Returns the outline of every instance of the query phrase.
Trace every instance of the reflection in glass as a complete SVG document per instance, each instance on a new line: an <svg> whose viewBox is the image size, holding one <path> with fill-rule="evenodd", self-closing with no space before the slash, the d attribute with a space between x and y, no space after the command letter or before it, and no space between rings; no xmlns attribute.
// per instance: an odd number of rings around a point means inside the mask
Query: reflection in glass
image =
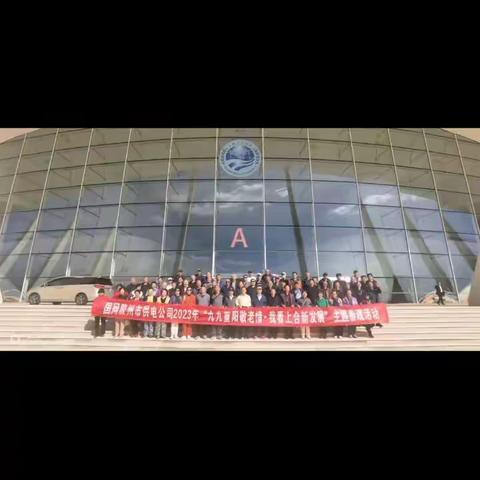
<svg viewBox="0 0 480 480"><path fill-rule="evenodd" d="M428 156L426 152L427 151L413 150L401 148L394 148L395 164L398 166L409 167L430 169L429 163Z"/></svg>
<svg viewBox="0 0 480 480"><path fill-rule="evenodd" d="M23 232L21 233L6 234L0 235L0 256L14 255L21 254L28 254L33 236L33 232Z"/></svg>
<svg viewBox="0 0 480 480"><path fill-rule="evenodd" d="M398 206L401 204L399 202L397 186L377 185L363 184L359 184L360 195L362 203L365 204L393 206Z"/></svg>
<svg viewBox="0 0 480 480"><path fill-rule="evenodd" d="M257 273L263 271L264 261L264 254L263 250L259 251L249 251L241 252L221 251L217 250L215 257L215 269L216 273L227 274L251 271ZM191 271L194 272L193 268Z"/></svg>
<svg viewBox="0 0 480 480"><path fill-rule="evenodd" d="M256 180L219 180L217 183L217 201L222 202L258 202L263 201L263 182Z"/></svg>
<svg viewBox="0 0 480 480"><path fill-rule="evenodd" d="M55 209L43 210L40 215L38 230L61 230L73 228L74 221L76 209L74 208L70 208L66 209Z"/></svg>
<svg viewBox="0 0 480 480"><path fill-rule="evenodd" d="M82 167L77 167L73 168L64 168L51 170L48 175L47 188L70 187L80 185L82 180L84 168ZM43 183L42 186L38 186L37 188L43 189Z"/></svg>
<svg viewBox="0 0 480 480"><path fill-rule="evenodd" d="M469 196L466 194L448 192L442 191L438 191L439 198L442 209L458 211L471 212L471 204Z"/></svg>
<svg viewBox="0 0 480 480"><path fill-rule="evenodd" d="M464 256L452 255L452 261L454 270L456 278L461 278L472 279L475 268L477 257L475 256Z"/></svg>
<svg viewBox="0 0 480 480"><path fill-rule="evenodd" d="M319 262L319 274L321 275L325 272L334 277L336 273L341 273L345 275L349 275L355 270L362 272L366 272L365 257L364 252L350 252L348 255L343 252L318 252Z"/></svg>
<svg viewBox="0 0 480 480"><path fill-rule="evenodd" d="M462 168L461 164L460 159L457 155L450 155L434 153L430 153L430 157L432 164L433 170L446 172L457 173L462 172Z"/></svg>
<svg viewBox="0 0 480 480"><path fill-rule="evenodd" d="M159 226L163 225L164 203L156 203L154 204L136 204L122 205L120 209L119 222L119 226Z"/></svg>
<svg viewBox="0 0 480 480"><path fill-rule="evenodd" d="M290 250L302 252L305 251L315 251L315 244L314 231L313 227L274 227L270 226L266 228L267 247L267 251L274 250L280 251L283 250Z"/></svg>
<svg viewBox="0 0 480 480"><path fill-rule="evenodd" d="M443 277L451 277L452 275L448 255L434 255L416 254L412 254L412 263L415 276L436 278Z"/></svg>
<svg viewBox="0 0 480 480"><path fill-rule="evenodd" d="M219 225L237 225L240 218L243 225L263 225L263 203L217 203L216 224ZM284 207L280 204L277 204L276 207ZM267 212L270 210L269 206L267 203ZM273 218L278 218L275 214Z"/></svg>
<svg viewBox="0 0 480 480"><path fill-rule="evenodd" d="M311 204L303 203L292 203L288 204L278 203L266 203L266 225L279 225L306 226L313 225L312 207ZM258 217L256 222L263 223L262 218ZM242 223L243 221L243 214L242 216Z"/></svg>
<svg viewBox="0 0 480 480"><path fill-rule="evenodd" d="M136 276L140 277L149 276L154 276L158 275L160 266L160 251L155 252L151 251L145 252L133 251L127 252L115 252L115 272L116 276L123 276L127 277ZM128 277L125 283L128 283Z"/></svg>
<svg viewBox="0 0 480 480"><path fill-rule="evenodd" d="M187 180L183 181L173 180L169 182L168 191L168 202L185 202L208 201L214 201L214 182L208 181Z"/></svg>
<svg viewBox="0 0 480 480"><path fill-rule="evenodd" d="M100 207L96 206L90 206L88 207L81 207L78 212L77 224L76 228L86 228L109 227L115 226L116 218L118 211L118 206L104 206Z"/></svg>
<svg viewBox="0 0 480 480"><path fill-rule="evenodd" d="M396 147L402 147L412 149L425 150L425 143L423 134L404 130L392 129L390 131L392 145Z"/></svg>
<svg viewBox="0 0 480 480"><path fill-rule="evenodd" d="M309 252L305 252L291 251L287 252L283 251L275 251L267 250L267 268L274 272L280 272L285 271L290 275L291 272L296 272L302 277L306 272L310 272L314 276L318 276L315 251ZM259 270L257 266L256 270ZM260 274L262 269L260 269Z"/></svg>
<svg viewBox="0 0 480 480"><path fill-rule="evenodd" d="M74 148L76 149L60 150L55 150L52 161L51 167L52 169L73 167L76 166L84 166L87 159L87 148ZM50 153L48 152L35 156L40 158L41 164L45 165L44 169L47 169L50 159ZM39 170L42 168L32 168L32 170ZM23 156L20 164L24 163Z"/></svg>
<svg viewBox="0 0 480 480"><path fill-rule="evenodd" d="M381 165L359 164L358 163L357 168L358 181L361 182L376 183L388 185L389 184L396 185L396 180L394 168L389 166Z"/></svg>
<svg viewBox="0 0 480 480"><path fill-rule="evenodd" d="M279 139L265 138L264 145L264 152L265 158L278 158L301 159L309 159L308 148L308 144L307 140L285 139Z"/></svg>
<svg viewBox="0 0 480 480"><path fill-rule="evenodd" d="M354 144L355 160L357 162L364 163L387 164L393 164L393 161L390 146L376 146L368 145Z"/></svg>
<svg viewBox="0 0 480 480"><path fill-rule="evenodd" d="M355 174L352 162L338 162L334 161L312 160L312 179L315 180L344 181L355 181Z"/></svg>
<svg viewBox="0 0 480 480"><path fill-rule="evenodd" d="M257 226L244 226L241 224L233 226L218 226L216 230L216 249L220 250L241 251L245 252L253 250L263 250L264 246L264 232L263 227ZM242 231L237 231L240 227Z"/></svg>
<svg viewBox="0 0 480 480"><path fill-rule="evenodd" d="M385 228L404 228L402 215L400 208L388 207L366 206L362 206L362 211L364 226L368 227Z"/></svg>
<svg viewBox="0 0 480 480"><path fill-rule="evenodd" d="M383 128L352 128L351 133L353 142L363 143L367 143L383 145L390 145L387 129Z"/></svg>
<svg viewBox="0 0 480 480"><path fill-rule="evenodd" d="M111 185L87 186L83 186L80 206L95 205L118 204L120 194L121 184L109 184ZM125 185L125 190L127 189L127 185Z"/></svg>
<svg viewBox="0 0 480 480"><path fill-rule="evenodd" d="M80 187L74 187L70 188L64 188L47 190L45 193L43 208L58 208L75 207L77 206L80 189Z"/></svg>
<svg viewBox="0 0 480 480"><path fill-rule="evenodd" d="M317 235L318 251L327 251L336 252L341 251L350 252L363 250L363 242L361 229L353 228L323 227L317 227Z"/></svg>
<svg viewBox="0 0 480 480"><path fill-rule="evenodd" d="M73 251L82 252L88 252L97 250L100 251L108 251L112 249L115 229L94 229L76 230L74 240Z"/></svg>
<svg viewBox="0 0 480 480"><path fill-rule="evenodd" d="M480 241L478 235L467 234L463 233L448 233L447 238L451 254L453 255L457 255L476 256L480 255Z"/></svg>
<svg viewBox="0 0 480 480"><path fill-rule="evenodd" d="M435 230L439 231L443 230L442 225L440 214L438 211L424 210L418 209L404 208L404 211L407 229L418 230Z"/></svg>
<svg viewBox="0 0 480 480"><path fill-rule="evenodd" d="M310 168L308 160L276 159L267 159L264 161L265 165L265 179L277 179L310 180Z"/></svg>
<svg viewBox="0 0 480 480"><path fill-rule="evenodd" d="M98 253L72 253L70 261L71 275L73 276L77 275L88 276L98 276L109 275L110 273L112 257L112 252L105 251Z"/></svg>
<svg viewBox="0 0 480 480"><path fill-rule="evenodd" d="M162 227L137 227L133 228L118 228L116 249L119 251L156 251L161 250L162 242ZM158 271L159 264L158 263L157 269Z"/></svg>
<svg viewBox="0 0 480 480"><path fill-rule="evenodd" d="M34 172L21 174L17 174L15 181L14 188L13 192L22 192L34 190L43 190L45 183L46 176L47 172L43 171L41 172ZM13 178L9 177L0 178L1 181L0 186L5 180L8 180L9 185L8 187L8 191L1 191L0 193L9 193Z"/></svg>
<svg viewBox="0 0 480 480"><path fill-rule="evenodd" d="M473 234L477 234L476 222L474 215L469 213L457 212L448 212L444 211L443 215L445 226L445 230L448 232L452 232Z"/></svg>
<svg viewBox="0 0 480 480"><path fill-rule="evenodd" d="M51 154L50 152L45 152L37 154L29 155L22 155L20 162L18 166L18 173L23 173L35 171L47 170L50 162Z"/></svg>
<svg viewBox="0 0 480 480"><path fill-rule="evenodd" d="M405 235L405 230L400 230L382 229L378 230L367 228L364 230L365 236L365 245L366 251L377 252L407 252L407 247Z"/></svg>
<svg viewBox="0 0 480 480"><path fill-rule="evenodd" d="M309 135L310 139L331 140L349 142L350 136L349 138L349 133L348 128L336 129L338 128L309 128Z"/></svg>
<svg viewBox="0 0 480 480"><path fill-rule="evenodd" d="M472 142L460 141L459 139L459 144L460 150L462 154L462 157L466 157L474 159L480 160L480 144L477 142Z"/></svg>
<svg viewBox="0 0 480 480"><path fill-rule="evenodd" d="M314 159L337 160L338 161L352 161L352 154L351 147L350 143L330 142L311 140L310 145L311 158Z"/></svg>
<svg viewBox="0 0 480 480"><path fill-rule="evenodd" d="M403 253L366 253L367 259L368 272L372 272L376 276L382 277L405 276L410 277L411 275L409 259L408 255Z"/></svg>
<svg viewBox="0 0 480 480"><path fill-rule="evenodd" d="M157 182L133 182L125 183L122 196L122 203L144 203L165 202L165 194L166 182L159 181Z"/></svg>
<svg viewBox="0 0 480 480"><path fill-rule="evenodd" d="M407 231L411 253L443 254L448 254L445 240L445 236L443 232L421 231Z"/></svg>
<svg viewBox="0 0 480 480"><path fill-rule="evenodd" d="M209 226L184 226L180 227L165 227L165 250L211 250L213 241L213 228Z"/></svg>
<svg viewBox="0 0 480 480"><path fill-rule="evenodd" d="M185 272L192 273L200 269L204 272L211 271L212 265L212 254L211 249L206 251L197 251L193 252L185 251L170 251L164 252L164 259L161 271L162 276L172 275L176 274L180 268ZM216 273L222 273L217 267L216 269Z"/></svg>
<svg viewBox="0 0 480 480"><path fill-rule="evenodd" d="M70 248L72 230L62 231L54 230L56 231L51 231L37 232L33 249L33 253L61 253L66 252L67 254Z"/></svg>
<svg viewBox="0 0 480 480"><path fill-rule="evenodd" d="M314 181L313 184L315 202L320 203L347 203L354 204L358 203L358 197L356 185L353 183L327 182Z"/></svg>
<svg viewBox="0 0 480 480"><path fill-rule="evenodd" d="M424 208L433 209L438 209L438 204L436 199L436 195L434 191L427 190L415 188L411 188L401 187L401 197L403 206L406 207Z"/></svg>
<svg viewBox="0 0 480 480"><path fill-rule="evenodd" d="M397 172L400 185L408 187L414 187L427 188L434 189L434 184L432 174L430 170L424 170L418 169L397 167Z"/></svg>
<svg viewBox="0 0 480 480"><path fill-rule="evenodd" d="M65 275L67 263L68 254L64 253L48 253L46 254L38 254L32 255L29 278L30 282L34 282L39 277L47 277L51 278Z"/></svg>
<svg viewBox="0 0 480 480"><path fill-rule="evenodd" d="M167 225L213 225L213 203L168 203L167 216Z"/></svg>
<svg viewBox="0 0 480 480"><path fill-rule="evenodd" d="M323 225L328 226L344 226L353 227L361 225L358 205L325 204L316 204L315 207L316 225L319 226Z"/></svg>
<svg viewBox="0 0 480 480"><path fill-rule="evenodd" d="M20 212L16 212L10 213L5 215L3 229L3 233L23 232L31 230L34 230L38 212L38 211Z"/></svg>
<svg viewBox="0 0 480 480"><path fill-rule="evenodd" d="M464 175L455 175L446 173L434 172L435 177L438 189L457 192L468 192L466 183Z"/></svg>

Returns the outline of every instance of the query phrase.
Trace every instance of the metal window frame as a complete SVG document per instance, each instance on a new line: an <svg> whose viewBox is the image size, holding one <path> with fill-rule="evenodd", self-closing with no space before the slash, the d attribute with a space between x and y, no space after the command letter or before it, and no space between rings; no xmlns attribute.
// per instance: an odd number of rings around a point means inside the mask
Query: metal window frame
<svg viewBox="0 0 480 480"><path fill-rule="evenodd" d="M215 276L216 262L216 217L217 213L216 210L217 201L217 197L218 163L218 158L219 136L219 128L216 128L216 138L214 170L214 190L213 213L213 219L212 252L212 265L211 270L212 276Z"/></svg>
<svg viewBox="0 0 480 480"><path fill-rule="evenodd" d="M312 160L310 142L310 128L306 128L307 136L307 141L309 161L310 181L312 201L311 203L312 207L312 218L314 231L315 253L316 263L317 277L320 278L319 260L318 250L319 252L319 246L317 236L316 223L315 206L315 202L313 182L313 177Z"/></svg>

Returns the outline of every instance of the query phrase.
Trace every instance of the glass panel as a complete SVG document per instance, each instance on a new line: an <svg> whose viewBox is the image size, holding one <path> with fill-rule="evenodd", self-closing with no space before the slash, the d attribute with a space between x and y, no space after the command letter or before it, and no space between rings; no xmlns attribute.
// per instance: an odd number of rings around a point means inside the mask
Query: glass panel
<svg viewBox="0 0 480 480"><path fill-rule="evenodd" d="M185 274L190 275L195 273L197 269L201 269L203 273L211 270L212 266L212 254L211 249L207 251L199 252L165 252L163 264L161 272L163 276L176 274L180 268L183 270ZM219 272L218 267L216 272Z"/></svg>
<svg viewBox="0 0 480 480"><path fill-rule="evenodd" d="M158 182L134 182L126 183L124 186L122 198L122 203L144 203L165 202L165 196L166 182L160 181Z"/></svg>
<svg viewBox="0 0 480 480"><path fill-rule="evenodd" d="M302 139L307 139L307 128L264 128L264 136L267 137L293 138Z"/></svg>
<svg viewBox="0 0 480 480"><path fill-rule="evenodd" d="M130 143L128 154L128 161L143 160L149 160L168 159L170 150L170 140L163 141L153 141L137 143Z"/></svg>
<svg viewBox="0 0 480 480"><path fill-rule="evenodd" d="M339 129L335 128L310 128L309 133L310 139L332 140L349 142L349 135L348 128Z"/></svg>
<svg viewBox="0 0 480 480"><path fill-rule="evenodd" d="M387 129L373 128L351 128L352 140L353 142L366 143L385 145L389 145L389 139Z"/></svg>
<svg viewBox="0 0 480 480"><path fill-rule="evenodd" d="M418 189L419 188L409 188L401 187L401 195L402 203L404 207L410 207L423 208L438 209L438 204L436 199L436 195L434 191Z"/></svg>
<svg viewBox="0 0 480 480"><path fill-rule="evenodd" d="M109 275L110 273L112 256L112 252L101 252L99 253L72 253L70 264L72 276L79 275Z"/></svg>
<svg viewBox="0 0 480 480"><path fill-rule="evenodd" d="M378 165L359 164L357 167L357 173L359 182L374 183L385 184L389 184L396 185L396 180L395 175L394 168L388 166Z"/></svg>
<svg viewBox="0 0 480 480"><path fill-rule="evenodd" d="M427 134L437 135L441 136L454 138L454 134L445 130L438 128L425 128L426 135Z"/></svg>
<svg viewBox="0 0 480 480"><path fill-rule="evenodd" d="M437 188L443 190L458 192L468 192L466 183L464 175L458 175L443 173L436 172L434 173L437 184Z"/></svg>
<svg viewBox="0 0 480 480"><path fill-rule="evenodd" d="M238 223L238 219L241 219L241 223L244 225L263 225L263 204L259 203L217 203L216 206L217 210L216 223L218 225L234 225ZM267 203L267 212L269 207Z"/></svg>
<svg viewBox="0 0 480 480"><path fill-rule="evenodd" d="M266 158L272 158L309 159L307 140L283 139L277 139L265 138L264 143L264 154Z"/></svg>
<svg viewBox="0 0 480 480"><path fill-rule="evenodd" d="M443 212L444 221L445 225L445 230L448 232L453 232L464 233L477 234L476 222L474 215L469 213L457 212Z"/></svg>
<svg viewBox="0 0 480 480"><path fill-rule="evenodd" d="M475 256L480 255L480 243L479 238L477 235L458 233L447 233L447 237L450 250L452 255Z"/></svg>
<svg viewBox="0 0 480 480"><path fill-rule="evenodd" d="M0 177L0 194L6 194L6 195L10 194L10 192L14 176L7 176L5 177ZM19 191L16 187L15 191ZM22 191L22 188L19 190Z"/></svg>
<svg viewBox="0 0 480 480"><path fill-rule="evenodd" d="M19 212L7 214L5 216L4 224L3 229L3 233L16 232L22 232L32 230L34 229L38 211L33 211L29 212Z"/></svg>
<svg viewBox="0 0 480 480"><path fill-rule="evenodd" d="M5 255L28 254L30 248L33 235L33 232L28 232L24 233L16 233L10 234L0 235L0 255Z"/></svg>
<svg viewBox="0 0 480 480"><path fill-rule="evenodd" d="M231 181L223 180L221 181L217 181L217 201L225 201L242 202L249 201L247 202L263 201L263 185L261 181L243 180L235 180Z"/></svg>
<svg viewBox="0 0 480 480"><path fill-rule="evenodd" d="M310 182L292 181L274 181L270 180L265 182L266 193L266 201L275 202L312 202Z"/></svg>
<svg viewBox="0 0 480 480"><path fill-rule="evenodd" d="M92 142L92 146L109 144L124 143L126 144L128 142L129 132L130 128L97 128L93 130Z"/></svg>
<svg viewBox="0 0 480 480"><path fill-rule="evenodd" d="M279 252L275 251L267 251L267 268L274 272L297 272L301 277L306 272L310 272L314 277L318 275L317 271L316 258L315 252L301 252L295 251L287 252L283 251ZM257 264L257 268L250 268L249 270L260 273L263 271L263 264Z"/></svg>
<svg viewBox="0 0 480 480"><path fill-rule="evenodd" d="M189 181L170 181L168 189L168 202L185 202L208 201L214 201L214 182L206 181L199 181L191 180Z"/></svg>
<svg viewBox="0 0 480 480"><path fill-rule="evenodd" d="M230 274L234 273L241 275L249 271L256 272L263 270L264 262L264 252L263 251L236 252L226 251L217 251L215 259L216 270L215 273L226 274Z"/></svg>
<svg viewBox="0 0 480 480"><path fill-rule="evenodd" d="M359 184L360 194L362 203L365 204L398 206L400 205L398 195L398 191L396 186L369 185L367 184Z"/></svg>
<svg viewBox="0 0 480 480"><path fill-rule="evenodd" d="M4 195L0 196L0 213L4 213L6 209L7 205L8 197L8 195Z"/></svg>
<svg viewBox="0 0 480 480"><path fill-rule="evenodd" d="M19 174L16 177L14 187L14 192L19 192L37 190L44 190L45 180L47 172L43 171L44 172L35 172L31 173ZM12 181L11 177L4 177L9 180L9 185L8 190L9 192ZM0 193L8 193L1 190L1 186L0 188ZM3 183L4 182L0 182L0 186Z"/></svg>
<svg viewBox="0 0 480 480"><path fill-rule="evenodd" d="M313 221L312 208L311 204L292 203L286 204L276 203L278 204L266 204L266 225L287 225L298 226L307 225L305 226L313 225ZM258 217L257 222L263 224L262 217ZM241 218L243 223L243 212Z"/></svg>
<svg viewBox="0 0 480 480"><path fill-rule="evenodd" d="M35 245L34 243L33 253L57 253L68 252L70 248L72 230L62 231L55 230L57 231L41 232L37 232L35 239Z"/></svg>
<svg viewBox="0 0 480 480"><path fill-rule="evenodd" d="M448 155L444 154L432 153L430 155L433 169L435 170L454 173L463 173L460 158L457 156Z"/></svg>
<svg viewBox="0 0 480 480"><path fill-rule="evenodd" d="M355 174L353 166L353 163L345 162L324 161L318 160L312 160L312 179L315 180L344 181L355 181Z"/></svg>
<svg viewBox="0 0 480 480"><path fill-rule="evenodd" d="M468 159L469 158L463 158L463 162L467 175L469 175L480 176L480 161Z"/></svg>
<svg viewBox="0 0 480 480"><path fill-rule="evenodd" d="M48 177L47 188L65 187L69 187L73 186L80 185L82 180L84 168L82 167L77 167L73 168L68 168L51 170ZM43 188L43 185L39 188Z"/></svg>
<svg viewBox="0 0 480 480"><path fill-rule="evenodd" d="M6 277L11 278L15 278L24 277L28 258L28 255L10 255L7 257L0 257L0 277L2 278Z"/></svg>
<svg viewBox="0 0 480 480"><path fill-rule="evenodd" d="M29 283L33 283L39 277L51 277L49 278L65 275L68 257L68 254L35 254L37 255L32 255L29 279Z"/></svg>
<svg viewBox="0 0 480 480"><path fill-rule="evenodd" d="M67 188L50 190L46 190L44 199L43 208L54 208L77 207L78 199L80 191L80 187L74 187L72 188Z"/></svg>
<svg viewBox="0 0 480 480"><path fill-rule="evenodd" d="M216 138L216 128L174 128L173 131L174 138L190 138L207 137L211 137ZM260 129L246 129L249 130L253 130L253 133Z"/></svg>
<svg viewBox="0 0 480 480"><path fill-rule="evenodd" d="M368 272L372 272L375 277L385 277L404 276L411 277L409 258L407 254L399 253L367 253L367 258Z"/></svg>
<svg viewBox="0 0 480 480"><path fill-rule="evenodd" d="M81 147L86 147L88 146L91 133L91 129L81 129L64 131L63 128L58 134L55 149L55 151L69 149L75 149Z"/></svg>
<svg viewBox="0 0 480 480"><path fill-rule="evenodd" d="M445 192L446 191L438 191L438 194L441 206L443 209L459 211L471 212L471 202L469 196L465 194Z"/></svg>
<svg viewBox="0 0 480 480"><path fill-rule="evenodd" d="M65 168L77 166L84 166L86 161L87 154L88 148L76 148L78 149L64 150L56 150L53 157L52 162L51 169L59 168ZM48 162L50 158L50 154L48 152L40 155L42 155L43 162L46 162L46 169L48 166ZM23 158L22 161L23 164Z"/></svg>
<svg viewBox="0 0 480 480"><path fill-rule="evenodd" d="M1 176L14 175L17 167L18 159L16 158L11 158L13 159L1 160L0 161L0 174Z"/></svg>
<svg viewBox="0 0 480 480"><path fill-rule="evenodd" d="M391 230L387 229L377 230L367 228L365 231L365 243L366 251L389 252L407 252L406 238L404 230Z"/></svg>
<svg viewBox="0 0 480 480"><path fill-rule="evenodd" d="M168 203L167 214L167 225L213 225L213 203L180 203L176 204L172 203Z"/></svg>
<svg viewBox="0 0 480 480"><path fill-rule="evenodd" d="M315 204L316 225L319 226L323 225L328 226L344 226L353 227L361 225L360 220L359 208L358 205L323 204Z"/></svg>
<svg viewBox="0 0 480 480"><path fill-rule="evenodd" d="M88 161L88 165L96 165L110 163L117 163L124 164L127 151L127 144L125 143L123 144L113 145L109 145L91 146Z"/></svg>
<svg viewBox="0 0 480 480"><path fill-rule="evenodd" d="M216 153L216 142L215 138L208 138L197 140L192 140L188 139L184 140L174 139L172 146L172 159L177 158L182 158L186 159L195 158L214 158Z"/></svg>
<svg viewBox="0 0 480 480"><path fill-rule="evenodd" d="M291 159L287 160L274 159L270 160L265 160L265 179L287 179L310 180L310 166L308 160L293 160Z"/></svg>
<svg viewBox="0 0 480 480"><path fill-rule="evenodd" d="M399 184L404 186L411 187L429 188L433 189L434 187L433 179L432 174L430 170L425 170L409 168L402 168L397 168L397 172L399 180Z"/></svg>
<svg viewBox="0 0 480 480"><path fill-rule="evenodd" d="M261 158L262 154L261 152L262 148L260 140L249 138L243 138L257 146L258 151L256 153L252 150L240 145L235 147L231 146L224 150L224 147L236 139L228 138L230 139L223 139L219 141L219 151L218 166L217 170L218 174L218 178L229 178L241 176L251 179L256 178L262 178ZM256 157L258 154L258 160Z"/></svg>
<svg viewBox="0 0 480 480"><path fill-rule="evenodd" d="M31 210L38 209L41 200L42 194L41 190L35 192L31 192L20 194L12 194L11 198L9 210L13 212L13 211L26 210Z"/></svg>
<svg viewBox="0 0 480 480"><path fill-rule="evenodd" d="M334 252L318 252L319 262L319 274L321 275L325 272L329 273L330 276L334 276L337 273L343 273L347 275L355 270L362 272L366 272L365 257L363 252L342 252L338 253Z"/></svg>
<svg viewBox="0 0 480 480"><path fill-rule="evenodd" d="M23 134L19 140L9 141L0 143L0 159L13 158L18 158L21 148L23 141Z"/></svg>
<svg viewBox="0 0 480 480"><path fill-rule="evenodd" d="M90 186L84 186L82 191L81 206L93 205L118 204L119 200L121 186L120 184L112 185ZM125 190L127 190L127 185L125 185Z"/></svg>
<svg viewBox="0 0 480 480"><path fill-rule="evenodd" d="M201 226L189 227L186 226L182 227L165 227L165 250L207 250L212 248L213 240L213 228L210 226Z"/></svg>
<svg viewBox="0 0 480 480"><path fill-rule="evenodd" d="M463 278L472 279L475 268L477 257L475 256L461 256L453 255L452 258L453 267L455 272L455 276L458 278Z"/></svg>
<svg viewBox="0 0 480 480"><path fill-rule="evenodd" d="M22 155L20 163L18 169L18 173L22 173L34 171L47 170L50 162L51 154L48 152L44 153L29 155Z"/></svg>
<svg viewBox="0 0 480 480"><path fill-rule="evenodd" d="M363 246L362 233L361 229L353 228L318 227L317 228L317 233L318 251L330 251L334 252L343 251L347 252L363 250Z"/></svg>
<svg viewBox="0 0 480 480"><path fill-rule="evenodd" d="M101 251L109 251L113 248L114 229L90 229L88 230L76 230L73 247L73 251L82 252L86 252L98 250Z"/></svg>
<svg viewBox="0 0 480 480"><path fill-rule="evenodd" d="M162 227L146 227L140 228L137 227L133 228L119 228L117 235L117 244L116 248L120 251L143 251L147 250L156 251L161 250L162 242ZM158 271L159 264L158 263L157 269Z"/></svg>
<svg viewBox="0 0 480 480"><path fill-rule="evenodd" d="M426 135L429 151L434 152L444 153L454 155L458 155L458 150L454 139L445 138L437 137L439 136Z"/></svg>
<svg viewBox="0 0 480 480"><path fill-rule="evenodd" d="M427 152L425 151L404 149L400 148L394 148L395 164L398 166L410 167L423 168L429 169L430 167Z"/></svg>
<svg viewBox="0 0 480 480"><path fill-rule="evenodd" d="M371 146L356 144L354 144L355 157L355 161L358 162L381 164L393 164L393 161L390 146Z"/></svg>
<svg viewBox="0 0 480 480"><path fill-rule="evenodd" d="M436 278L443 277L451 277L452 275L448 255L432 255L412 254L412 262L415 276Z"/></svg>
<svg viewBox="0 0 480 480"><path fill-rule="evenodd" d="M81 207L78 213L77 228L90 228L111 227L115 226L116 219L118 211L118 206L107 206L99 207L91 206L89 207Z"/></svg>
<svg viewBox="0 0 480 480"><path fill-rule="evenodd" d="M159 180L166 180L168 169L168 160L154 160L152 161L128 162L127 164L125 176L125 181Z"/></svg>
<svg viewBox="0 0 480 480"><path fill-rule="evenodd" d="M310 145L311 158L314 159L337 160L344 161L352 161L352 154L351 147L350 143L330 142L325 142L321 141L311 140Z"/></svg>
<svg viewBox="0 0 480 480"><path fill-rule="evenodd" d="M170 179L210 179L214 178L215 163L214 159L208 160L192 159L194 160L171 160Z"/></svg>
<svg viewBox="0 0 480 480"><path fill-rule="evenodd" d="M274 250L281 251L281 250L310 251L315 251L315 244L314 231L313 227L269 227L266 228L267 247L267 251Z"/></svg>
<svg viewBox="0 0 480 480"><path fill-rule="evenodd" d="M475 159L480 160L480 144L478 143L459 141L459 145L462 156L463 157L467 157Z"/></svg>
<svg viewBox="0 0 480 480"><path fill-rule="evenodd" d="M55 137L55 134L49 135L45 135L37 137L32 137L28 133L23 150L22 154L31 154L43 152L51 152L52 150Z"/></svg>
<svg viewBox="0 0 480 480"><path fill-rule="evenodd" d="M122 275L127 277L132 276L144 277L145 276L156 276L159 272L161 252L152 252L115 252L115 272L116 276ZM129 279L127 279L124 284L129 283Z"/></svg>
<svg viewBox="0 0 480 480"><path fill-rule="evenodd" d="M163 225L164 203L158 204L140 204L122 205L120 209L119 226L154 226Z"/></svg>
<svg viewBox="0 0 480 480"><path fill-rule="evenodd" d="M410 249L411 253L443 254L448 254L444 233L442 232L420 231L408 231Z"/></svg>
<svg viewBox="0 0 480 480"><path fill-rule="evenodd" d="M363 206L362 209L363 220L366 227L386 228L404 228L401 211L399 208L370 206L368 207Z"/></svg>
<svg viewBox="0 0 480 480"><path fill-rule="evenodd" d="M262 133L261 128L219 128L219 137L261 137Z"/></svg>
<svg viewBox="0 0 480 480"><path fill-rule="evenodd" d="M347 203L354 204L358 203L358 194L356 185L353 183L325 182L314 181L313 183L315 203Z"/></svg>
<svg viewBox="0 0 480 480"><path fill-rule="evenodd" d="M216 230L216 249L221 250L240 251L263 250L264 246L264 232L263 227L255 226L244 226L241 224L237 226L219 226Z"/></svg>
<svg viewBox="0 0 480 480"><path fill-rule="evenodd" d="M385 302L385 295L393 293L413 293L413 283L412 278L402 277L376 278L379 283L382 290L381 300Z"/></svg>
<svg viewBox="0 0 480 480"><path fill-rule="evenodd" d="M404 211L407 229L420 230L433 230L442 231L443 229L440 214L438 211L404 208Z"/></svg>
<svg viewBox="0 0 480 480"><path fill-rule="evenodd" d="M55 209L43 210L40 216L38 230L64 230L68 229L73 228L74 221L76 209L74 208L70 208L66 209Z"/></svg>
<svg viewBox="0 0 480 480"><path fill-rule="evenodd" d="M123 175L124 164L119 163L117 164L111 164L91 166L87 167L85 174L84 185L92 184L96 184L111 183L121 182Z"/></svg>
<svg viewBox="0 0 480 480"><path fill-rule="evenodd" d="M170 139L171 135L171 128L136 128L132 130L131 142L150 140L163 139Z"/></svg>
<svg viewBox="0 0 480 480"><path fill-rule="evenodd" d="M390 131L392 143L393 146L400 147L409 148L414 149L425 150L425 143L424 138L422 133L417 133L403 130L391 129Z"/></svg>
<svg viewBox="0 0 480 480"><path fill-rule="evenodd" d="M471 193L475 194L479 194L480 192L480 178L472 177L467 177Z"/></svg>

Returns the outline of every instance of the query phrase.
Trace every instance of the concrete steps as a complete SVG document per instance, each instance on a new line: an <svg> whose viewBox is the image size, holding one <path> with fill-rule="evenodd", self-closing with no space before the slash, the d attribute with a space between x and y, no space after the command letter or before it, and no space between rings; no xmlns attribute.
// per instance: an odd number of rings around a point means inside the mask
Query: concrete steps
<svg viewBox="0 0 480 480"><path fill-rule="evenodd" d="M43 350L114 351L131 351L135 350L150 351L158 350L179 351L190 350L275 351L279 350L294 351L345 351L472 350L480 350L480 307L456 306L393 305L389 306L390 323L381 328L374 327L373 331L375 338L369 338L364 327L358 327L357 331L358 339L324 339L314 338L310 341L298 339L290 340L203 340L182 341L124 337L120 338L113 337L111 331L114 322L107 320L107 332L104 338L92 338L93 319L90 315L91 306L63 305L36 305L6 303L0 305L0 350L8 351L19 350L39 351ZM319 330L312 328L312 333Z"/></svg>

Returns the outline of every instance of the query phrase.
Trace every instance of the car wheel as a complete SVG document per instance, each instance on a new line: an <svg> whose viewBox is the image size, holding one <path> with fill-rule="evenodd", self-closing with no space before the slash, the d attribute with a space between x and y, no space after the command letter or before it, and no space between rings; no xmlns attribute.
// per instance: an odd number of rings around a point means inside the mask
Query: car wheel
<svg viewBox="0 0 480 480"><path fill-rule="evenodd" d="M30 294L28 299L29 303L29 304L34 305L40 304L40 295L37 293L33 293L31 294Z"/></svg>
<svg viewBox="0 0 480 480"><path fill-rule="evenodd" d="M75 299L75 303L78 305L86 305L88 301L88 300L87 296L83 293L78 293Z"/></svg>

